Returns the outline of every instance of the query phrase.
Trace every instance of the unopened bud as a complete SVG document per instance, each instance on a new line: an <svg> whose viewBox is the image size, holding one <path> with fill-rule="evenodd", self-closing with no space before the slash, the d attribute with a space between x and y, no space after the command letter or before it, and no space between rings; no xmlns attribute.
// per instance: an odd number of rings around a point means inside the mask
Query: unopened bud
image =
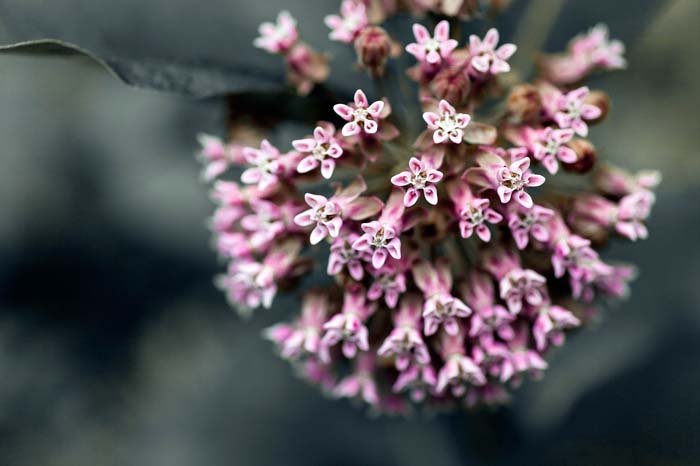
<svg viewBox="0 0 700 466"><path fill-rule="evenodd" d="M447 67L439 72L432 81L432 90L437 98L446 100L455 106L460 106L466 103L471 87L471 82L467 73L466 68L460 67Z"/></svg>
<svg viewBox="0 0 700 466"><path fill-rule="evenodd" d="M590 104L598 107L601 111L601 115L597 118L593 120L590 120L590 123L594 124L599 122L605 119L609 111L610 107L610 101L608 96L605 92L599 91L591 91L587 96L584 101L586 104Z"/></svg>
<svg viewBox="0 0 700 466"><path fill-rule="evenodd" d="M383 74L385 65L387 60L391 54L392 48L391 39L383 28L376 26L370 26L363 29L355 40L354 44L360 65L368 70L374 76L380 76Z"/></svg>
<svg viewBox="0 0 700 466"><path fill-rule="evenodd" d="M575 139L568 143L568 145L576 154L577 158L576 162L563 164L565 170L582 174L590 171L594 166L596 159L596 149L587 139Z"/></svg>
<svg viewBox="0 0 700 466"><path fill-rule="evenodd" d="M509 96L507 102L508 111L513 120L517 122L532 122L538 120L542 106L542 99L539 91L535 86L528 84L522 84L514 87Z"/></svg>

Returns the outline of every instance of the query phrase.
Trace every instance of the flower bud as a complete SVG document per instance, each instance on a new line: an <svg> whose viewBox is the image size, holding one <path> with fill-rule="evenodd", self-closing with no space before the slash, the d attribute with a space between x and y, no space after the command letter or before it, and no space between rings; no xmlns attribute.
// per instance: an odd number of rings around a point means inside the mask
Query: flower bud
<svg viewBox="0 0 700 466"><path fill-rule="evenodd" d="M355 40L354 44L358 59L359 64L363 67L368 69L373 76L382 76L386 62L390 55L392 47L391 40L386 32L383 28L376 26L370 26L363 29Z"/></svg>
<svg viewBox="0 0 700 466"><path fill-rule="evenodd" d="M585 97L584 103L593 105L601 110L601 115L597 118L589 121L593 124L600 122L605 119L609 111L610 107L610 103L608 95L604 92L600 91L592 91Z"/></svg>
<svg viewBox="0 0 700 466"><path fill-rule="evenodd" d="M596 158L596 149L587 139L578 139L578 138L569 142L568 145L576 153L577 159L574 163L564 163L563 165L565 170L582 174L590 171L594 166Z"/></svg>
<svg viewBox="0 0 700 466"><path fill-rule="evenodd" d="M528 84L522 84L514 87L509 96L507 101L507 105L509 113L513 119L518 122L529 122L536 121L539 117L542 106L542 101L540 93L535 86Z"/></svg>
<svg viewBox="0 0 700 466"><path fill-rule="evenodd" d="M326 80L329 73L329 69L326 57L305 44L301 43L297 43L286 55L288 80L295 86L299 95L307 95L316 83L320 83Z"/></svg>
<svg viewBox="0 0 700 466"><path fill-rule="evenodd" d="M461 67L448 67L438 72L432 82L432 91L438 99L443 99L458 107L466 103L471 87L471 82L469 77L465 68Z"/></svg>

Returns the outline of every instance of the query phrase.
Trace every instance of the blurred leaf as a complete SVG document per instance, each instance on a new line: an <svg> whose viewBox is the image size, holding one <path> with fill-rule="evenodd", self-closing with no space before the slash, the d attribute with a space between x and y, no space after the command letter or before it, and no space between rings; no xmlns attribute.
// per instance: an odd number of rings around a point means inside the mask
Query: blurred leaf
<svg viewBox="0 0 700 466"><path fill-rule="evenodd" d="M264 91L285 89L283 74L277 76L247 67L214 65L203 63L195 64L152 59L141 59L137 60L114 56L102 58L92 52L74 44L55 39L40 39L0 46L0 53L16 53L36 55L77 55L89 58L129 85L195 97L207 97L244 91Z"/></svg>

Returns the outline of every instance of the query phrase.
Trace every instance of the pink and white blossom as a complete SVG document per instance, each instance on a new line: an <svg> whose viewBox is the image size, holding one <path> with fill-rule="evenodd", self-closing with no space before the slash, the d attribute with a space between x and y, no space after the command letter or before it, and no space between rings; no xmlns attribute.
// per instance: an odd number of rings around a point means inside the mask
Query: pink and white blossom
<svg viewBox="0 0 700 466"><path fill-rule="evenodd" d="M283 169L280 160L280 151L267 140L263 140L259 149L247 147L242 150L246 161L251 167L246 169L241 175L241 181L246 184L255 184L259 189L264 191L277 183Z"/></svg>
<svg viewBox="0 0 700 466"><path fill-rule="evenodd" d="M588 87L582 86L558 97L552 117L559 127L563 129L571 128L578 136L585 137L588 135L588 126L585 120L594 120L598 118L602 115L602 110L597 106L584 102L590 91Z"/></svg>
<svg viewBox="0 0 700 466"><path fill-rule="evenodd" d="M420 62L432 65L437 65L447 60L458 45L457 41L449 37L450 31L449 22L446 20L442 20L436 25L433 37L423 25L417 23L413 25L413 33L417 42L408 44L405 49Z"/></svg>
<svg viewBox="0 0 700 466"><path fill-rule="evenodd" d="M466 351L464 345L464 336L459 332L453 335L445 333L441 334L440 343L440 352L445 362L438 374L436 389L437 393L444 393L448 386L452 395L456 397L464 396L469 386L480 386L486 384L486 378L481 370L470 357L466 356Z"/></svg>
<svg viewBox="0 0 700 466"><path fill-rule="evenodd" d="M394 315L394 327L380 347L377 354L382 357L393 357L397 371L406 371L411 364L425 365L430 363L430 355L427 346L423 340L420 328L421 302L417 296L413 295L402 300L399 309Z"/></svg>
<svg viewBox="0 0 700 466"><path fill-rule="evenodd" d="M307 193L304 198L310 209L299 214L294 218L294 222L298 225L304 227L314 225L310 238L310 243L313 245L317 244L328 236L332 238L337 238L343 225L342 208L338 203L323 196Z"/></svg>
<svg viewBox="0 0 700 466"><path fill-rule="evenodd" d="M533 328L533 335L535 339L538 351L544 351L549 341L556 346L560 346L564 343L565 337L563 330L577 327L581 324L580 320L576 317L568 310L560 306L552 305L546 305L536 311L537 316Z"/></svg>
<svg viewBox="0 0 700 466"><path fill-rule="evenodd" d="M534 271L529 269L514 269L507 274L499 281L500 296L507 304L509 311L513 314L519 314L525 305L537 307L541 305L548 299L546 289L546 278Z"/></svg>
<svg viewBox="0 0 700 466"><path fill-rule="evenodd" d="M369 135L376 134L379 128L378 122L383 118L382 113L385 103L381 100L375 101L370 105L364 92L358 89L355 93L354 98L354 104L336 104L333 108L336 113L342 118L348 122L342 127L342 135L346 137L357 135L361 133Z"/></svg>
<svg viewBox="0 0 700 466"><path fill-rule="evenodd" d="M550 234L547 223L554 215L554 210L538 205L534 205L531 209L526 209L521 206L517 206L508 213L508 225L510 229L514 240L518 249L525 249L529 243L530 236L541 243L547 243L550 238Z"/></svg>
<svg viewBox="0 0 700 466"><path fill-rule="evenodd" d="M358 251L369 251L372 253L371 264L376 269L382 268L389 255L397 260L401 258L401 242L398 236L399 232L395 225L387 223L382 223L378 221L363 223L361 226L363 233L358 239L353 242L352 248Z"/></svg>
<svg viewBox="0 0 700 466"><path fill-rule="evenodd" d="M470 35L469 40L469 52L471 57L470 68L478 74L490 74L494 75L510 71L510 66L507 61L516 51L517 47L513 44L504 44L498 47L499 39L499 32L495 29L491 27L482 41L477 35Z"/></svg>
<svg viewBox="0 0 700 466"><path fill-rule="evenodd" d="M346 291L342 311L329 319L323 326L325 332L321 340L319 355L323 361L330 361L329 348L342 342L342 354L349 359L354 358L358 351L369 352L368 330L364 323L374 311L374 306L367 304L365 297L365 290L359 286L354 286Z"/></svg>
<svg viewBox="0 0 700 466"><path fill-rule="evenodd" d="M313 138L309 138L291 141L293 146L298 152L306 156L298 163L297 170L300 173L307 173L315 169L320 166L322 176L326 179L331 179L336 166L336 159L340 158L344 151L334 136L336 130L331 124L316 126L313 134Z"/></svg>
<svg viewBox="0 0 700 466"><path fill-rule="evenodd" d="M372 270L373 281L368 290L367 295L368 299L372 301L377 301L383 296L386 305L391 309L395 308L401 295L406 291L406 277L402 269L403 268L399 261L386 262L381 268Z"/></svg>
<svg viewBox="0 0 700 466"><path fill-rule="evenodd" d="M461 144L464 136L464 131L471 119L470 115L463 113L457 113L453 106L443 99L438 104L438 113L432 112L427 112L423 113L423 117L429 129L433 131L433 142L436 144L441 144L448 141L448 140L455 144Z"/></svg>
<svg viewBox="0 0 700 466"><path fill-rule="evenodd" d="M344 0L341 4L340 15L329 15L324 18L324 22L331 30L329 36L331 40L347 43L352 43L358 35L369 23L366 5L362 2L351 0Z"/></svg>
<svg viewBox="0 0 700 466"><path fill-rule="evenodd" d="M277 17L276 23L266 22L262 23L259 27L259 31L260 37L256 38L254 42L254 46L275 54L285 53L298 41L298 34L296 26L296 21L288 11L281 11Z"/></svg>
<svg viewBox="0 0 700 466"><path fill-rule="evenodd" d="M535 159L541 162L550 174L556 174L559 168L558 160L565 163L574 163L578 159L573 149L565 145L568 142L574 137L574 129L555 129L548 127L541 130L533 130L532 134L534 134L533 140L529 145Z"/></svg>
<svg viewBox="0 0 700 466"><path fill-rule="evenodd" d="M421 190L424 197L429 204L434 205L438 204L437 190L435 184L443 178L443 173L435 168L433 168L426 157L419 159L415 157L411 157L409 161L409 171L401 172L391 178L391 183L395 186L409 186L404 197L404 206L409 207L414 206L420 197Z"/></svg>
<svg viewBox="0 0 700 466"><path fill-rule="evenodd" d="M340 381L333 390L333 396L340 398L360 398L366 403L373 406L378 404L380 400L378 393L377 385L374 379L375 367L375 356L369 352L358 355L355 366L354 372Z"/></svg>

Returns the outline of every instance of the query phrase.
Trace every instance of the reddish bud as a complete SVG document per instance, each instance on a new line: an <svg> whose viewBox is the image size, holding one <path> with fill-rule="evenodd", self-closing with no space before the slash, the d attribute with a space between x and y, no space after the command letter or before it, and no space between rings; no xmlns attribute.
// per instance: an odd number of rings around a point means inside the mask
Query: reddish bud
<svg viewBox="0 0 700 466"><path fill-rule="evenodd" d="M376 26L369 26L362 30L354 42L359 64L368 70L374 76L382 76L386 62L392 51L392 46L391 39L383 28Z"/></svg>
<svg viewBox="0 0 700 466"><path fill-rule="evenodd" d="M597 123L605 119L609 111L610 107L610 101L608 96L605 92L599 91L591 91L585 99L584 103L593 105L597 107L601 110L601 115L597 119L588 121L592 124Z"/></svg>
<svg viewBox="0 0 700 466"><path fill-rule="evenodd" d="M542 106L542 101L540 93L535 86L528 84L522 84L514 87L508 97L507 102L508 111L513 120L517 122L532 122L538 120Z"/></svg>
<svg viewBox="0 0 700 466"><path fill-rule="evenodd" d="M439 72L432 81L432 90L437 98L446 100L455 106L460 106L466 103L471 87L471 82L465 67L447 67Z"/></svg>
<svg viewBox="0 0 700 466"><path fill-rule="evenodd" d="M596 158L596 149L587 139L575 139L566 144L572 149L573 149L577 156L577 161L569 164L563 164L565 170L582 174L590 171L594 166Z"/></svg>

